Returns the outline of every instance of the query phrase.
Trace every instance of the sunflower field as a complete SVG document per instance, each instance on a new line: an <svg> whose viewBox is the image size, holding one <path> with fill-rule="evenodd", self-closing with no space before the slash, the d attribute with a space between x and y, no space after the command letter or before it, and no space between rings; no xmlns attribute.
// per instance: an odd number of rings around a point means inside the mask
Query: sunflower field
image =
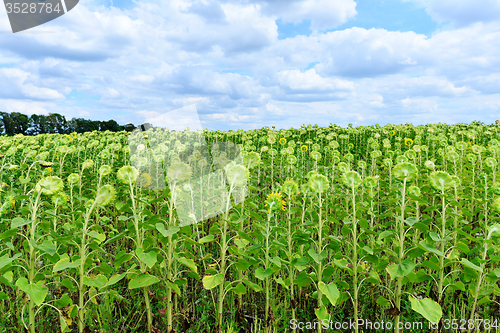
<svg viewBox="0 0 500 333"><path fill-rule="evenodd" d="M476 122L469 124L397 125L354 127L303 125L300 129L277 130L268 127L245 131L172 131L154 128L135 132L97 132L0 137L0 332L268 332L500 332L500 166L500 125Z"/></svg>

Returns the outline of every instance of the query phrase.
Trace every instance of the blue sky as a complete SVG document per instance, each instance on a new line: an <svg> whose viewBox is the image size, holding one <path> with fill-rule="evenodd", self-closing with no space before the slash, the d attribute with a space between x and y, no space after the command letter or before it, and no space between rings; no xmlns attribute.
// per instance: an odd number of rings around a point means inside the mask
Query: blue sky
<svg viewBox="0 0 500 333"><path fill-rule="evenodd" d="M0 9L0 111L45 114L55 111L69 118L78 117L102 120L114 119L123 124L130 122L137 124L161 118L164 113L184 107L196 109L203 127L211 129L248 129L271 125L280 128L298 127L302 124L362 125L410 122L416 124L470 122L476 119L490 124L500 116L500 0L454 0L144 0L82 0L72 11L57 19L24 32L12 34L5 9Z"/></svg>

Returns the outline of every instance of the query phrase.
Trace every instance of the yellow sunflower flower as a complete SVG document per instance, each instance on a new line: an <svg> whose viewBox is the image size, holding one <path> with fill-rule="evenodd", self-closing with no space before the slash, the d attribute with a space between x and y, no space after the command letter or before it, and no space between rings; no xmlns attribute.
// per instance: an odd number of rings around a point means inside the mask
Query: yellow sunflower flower
<svg viewBox="0 0 500 333"><path fill-rule="evenodd" d="M268 195L267 196L265 207L269 206L269 209L273 211L283 210L284 211L286 210L285 205L286 204L284 200L282 200L282 198L283 194L279 192L276 191L275 193L272 193Z"/></svg>
<svg viewBox="0 0 500 333"><path fill-rule="evenodd" d="M150 185L151 183L151 176L147 173L142 173L139 177L138 182L140 185L146 187Z"/></svg>
<svg viewBox="0 0 500 333"><path fill-rule="evenodd" d="M305 145L302 145L300 149L301 149L302 152L306 152L308 149L309 148Z"/></svg>
<svg viewBox="0 0 500 333"><path fill-rule="evenodd" d="M405 145L408 146L412 146L413 144L413 140L409 138L406 138L405 141Z"/></svg>
<svg viewBox="0 0 500 333"><path fill-rule="evenodd" d="M279 141L280 144L282 145L286 144L287 141L286 138L281 138Z"/></svg>
<svg viewBox="0 0 500 333"><path fill-rule="evenodd" d="M391 130L390 133L391 136L394 136L395 135L395 131L393 130Z"/></svg>

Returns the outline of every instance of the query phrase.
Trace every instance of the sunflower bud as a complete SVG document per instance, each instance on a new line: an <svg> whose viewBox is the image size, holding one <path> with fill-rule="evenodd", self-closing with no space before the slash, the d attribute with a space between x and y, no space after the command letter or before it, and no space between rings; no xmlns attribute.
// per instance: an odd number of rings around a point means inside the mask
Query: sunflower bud
<svg viewBox="0 0 500 333"><path fill-rule="evenodd" d="M103 177L104 177L110 174L112 170L110 166L108 165L104 165L100 167L99 172L100 176Z"/></svg>
<svg viewBox="0 0 500 333"><path fill-rule="evenodd" d="M117 173L117 177L123 184L127 184L131 183L134 184L139 174L138 170L134 167L130 166L123 166L123 167L119 169Z"/></svg>
<svg viewBox="0 0 500 333"><path fill-rule="evenodd" d="M313 174L309 179L308 183L311 190L317 193L322 193L326 191L329 187L329 183L327 178L323 175L319 174Z"/></svg>
<svg viewBox="0 0 500 333"><path fill-rule="evenodd" d="M433 188L442 192L451 187L452 183L452 179L450 175L446 172L442 171L433 171L429 177L429 180Z"/></svg>
<svg viewBox="0 0 500 333"><path fill-rule="evenodd" d="M93 160L89 160L91 159L84 161L82 164L82 171L89 168L93 167L94 163Z"/></svg>
<svg viewBox="0 0 500 333"><path fill-rule="evenodd" d="M393 170L393 173L395 177L401 180L410 180L416 177L418 171L415 165L407 162L403 162L396 165Z"/></svg>
<svg viewBox="0 0 500 333"><path fill-rule="evenodd" d="M101 187L98 191L95 200L95 202L99 205L104 207L109 205L110 204L115 200L116 196L116 192L113 186L108 184Z"/></svg>
<svg viewBox="0 0 500 333"><path fill-rule="evenodd" d="M359 187L362 183L362 180L360 175L355 171L348 171L343 174L342 178L343 184L350 188L355 188Z"/></svg>
<svg viewBox="0 0 500 333"><path fill-rule="evenodd" d="M80 179L80 178L79 174L75 173L73 173L68 176L67 180L70 185L74 185L78 183Z"/></svg>
<svg viewBox="0 0 500 333"><path fill-rule="evenodd" d="M186 181L190 179L192 174L191 167L187 164L184 163L180 161L176 161L178 162L175 162L168 168L167 173L167 177L169 182L174 183L180 183Z"/></svg>
<svg viewBox="0 0 500 333"><path fill-rule="evenodd" d="M51 199L54 205L57 206L61 206L67 203L68 199L68 196L63 192L59 192L54 195L53 195Z"/></svg>
<svg viewBox="0 0 500 333"><path fill-rule="evenodd" d="M287 179L283 184L282 186L282 190L286 195L290 197L298 193L299 191L298 185L295 181L291 179Z"/></svg>
<svg viewBox="0 0 500 333"><path fill-rule="evenodd" d="M248 172L246 168L242 165L232 163L228 165L227 165L225 169L228 180L231 186L238 187L242 187L246 185L248 176Z"/></svg>
<svg viewBox="0 0 500 333"><path fill-rule="evenodd" d="M63 182L59 177L55 176L50 176L42 179L36 184L35 189L36 191L46 195L52 195L62 190L63 188Z"/></svg>
<svg viewBox="0 0 500 333"><path fill-rule="evenodd" d="M434 170L435 166L434 162L433 162L429 160L427 160L424 164L427 169Z"/></svg>

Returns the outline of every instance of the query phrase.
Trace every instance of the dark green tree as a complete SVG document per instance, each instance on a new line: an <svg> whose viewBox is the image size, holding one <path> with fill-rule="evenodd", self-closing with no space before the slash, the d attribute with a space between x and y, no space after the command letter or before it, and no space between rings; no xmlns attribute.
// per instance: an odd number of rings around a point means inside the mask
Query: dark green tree
<svg viewBox="0 0 500 333"><path fill-rule="evenodd" d="M136 128L132 123L129 123L123 126L124 130L128 131L126 132L130 132L132 131Z"/></svg>
<svg viewBox="0 0 500 333"><path fill-rule="evenodd" d="M30 127L27 134L32 135L42 134L46 133L50 133L50 131L47 122L47 117L44 115L40 115L33 114L30 118Z"/></svg>

